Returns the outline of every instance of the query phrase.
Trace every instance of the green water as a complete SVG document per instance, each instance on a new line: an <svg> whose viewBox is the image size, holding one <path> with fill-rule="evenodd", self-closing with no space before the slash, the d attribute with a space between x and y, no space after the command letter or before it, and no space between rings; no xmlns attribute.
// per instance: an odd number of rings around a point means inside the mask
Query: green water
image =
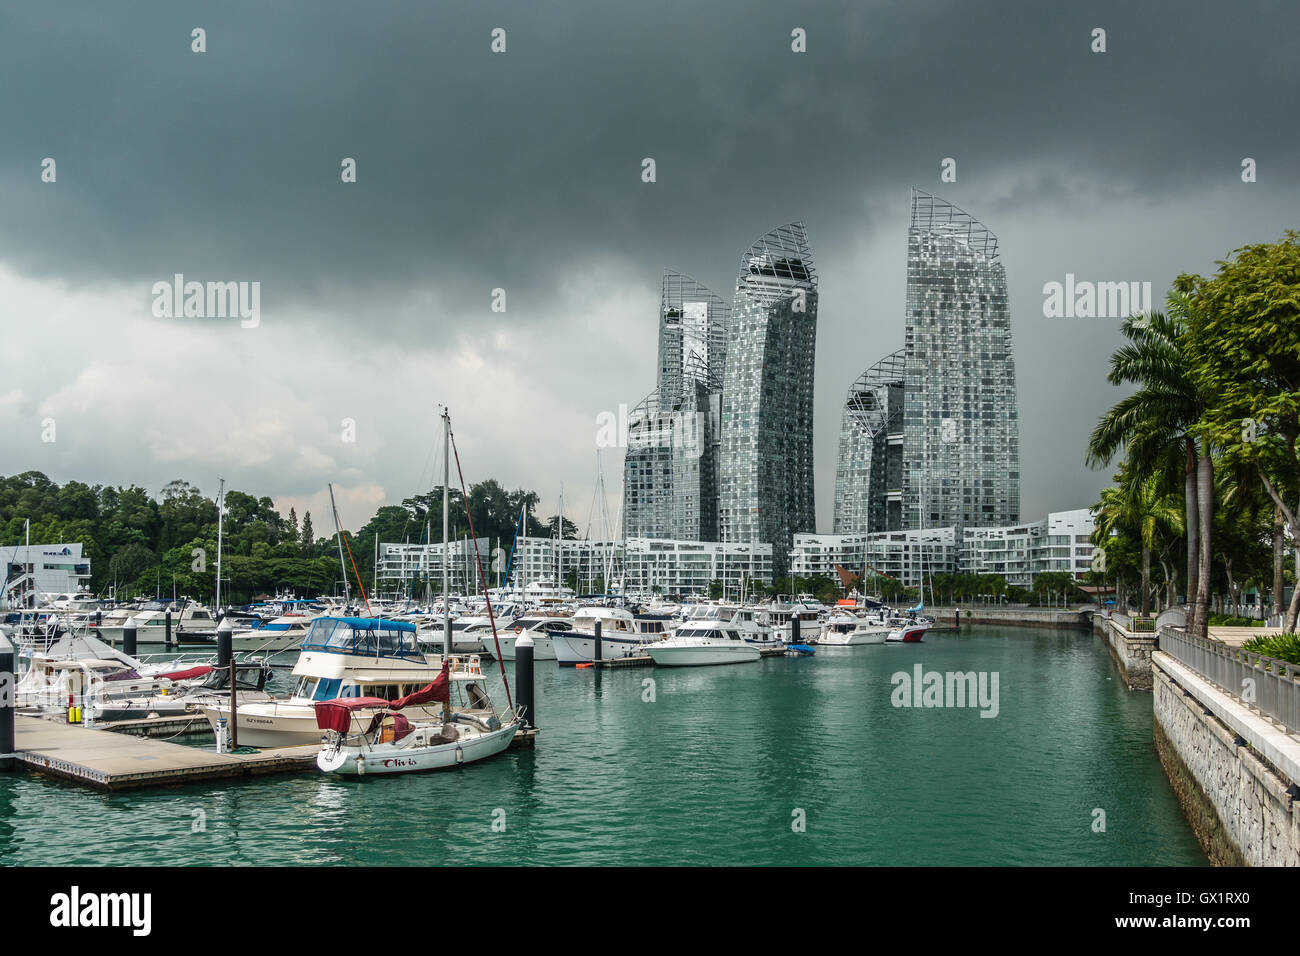
<svg viewBox="0 0 1300 956"><path fill-rule="evenodd" d="M934 634L921 644L819 650L815 657L696 669L559 670L552 661L537 664L539 746L456 771L358 780L303 774L108 795L24 774L0 777L0 863L8 865L291 864L510 864L1201 865L1205 863L1153 751L1151 695L1124 687L1099 640L1083 632L969 626L962 634ZM978 709L894 707L890 675L920 663L926 671L982 671L999 673L999 715L981 719ZM1094 832L1095 808L1105 811L1105 832ZM654 679L654 702L643 701L647 679Z"/></svg>

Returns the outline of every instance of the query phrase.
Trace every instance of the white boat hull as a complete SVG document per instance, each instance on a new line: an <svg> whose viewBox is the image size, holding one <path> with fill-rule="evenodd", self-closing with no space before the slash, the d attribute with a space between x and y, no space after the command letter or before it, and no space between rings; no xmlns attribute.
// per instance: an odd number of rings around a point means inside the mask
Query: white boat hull
<svg viewBox="0 0 1300 956"><path fill-rule="evenodd" d="M368 775L419 772L451 768L491 757L507 749L519 727L518 723L510 723L495 731L449 743L430 746L401 746L397 744L383 744L363 747L345 746L334 749L326 747L317 756L317 767L325 772L363 776Z"/></svg>
<svg viewBox="0 0 1300 956"><path fill-rule="evenodd" d="M595 640L593 636L571 633L553 633L549 635L556 660L561 666L592 662L595 658ZM606 660L635 655L661 638L650 640L645 638L625 635L608 636L602 635L601 657Z"/></svg>
<svg viewBox="0 0 1300 956"><path fill-rule="evenodd" d="M647 652L658 666L707 666L758 661L762 656L757 646L743 642L735 642L712 644L675 644L667 642L659 642L647 647Z"/></svg>
<svg viewBox="0 0 1300 956"><path fill-rule="evenodd" d="M540 632L530 632L534 645L533 660L556 660L556 654L550 637ZM512 632L499 634L502 660L511 661L516 659L515 643L520 636ZM484 651L489 657L495 658L495 647L491 638L485 638L482 643Z"/></svg>
<svg viewBox="0 0 1300 956"><path fill-rule="evenodd" d="M237 713L238 745L261 749L300 746L321 742L323 734L317 723L314 705L289 704L270 702L266 704L240 705ZM440 718L443 705L435 703L426 707L412 706L403 711L413 720L427 720ZM207 705L200 708L215 732L219 718L230 722L229 703L224 706Z"/></svg>
<svg viewBox="0 0 1300 956"><path fill-rule="evenodd" d="M864 631L854 631L846 633L829 632L823 633L815 643L822 646L853 646L874 645L886 643L889 633L888 627Z"/></svg>

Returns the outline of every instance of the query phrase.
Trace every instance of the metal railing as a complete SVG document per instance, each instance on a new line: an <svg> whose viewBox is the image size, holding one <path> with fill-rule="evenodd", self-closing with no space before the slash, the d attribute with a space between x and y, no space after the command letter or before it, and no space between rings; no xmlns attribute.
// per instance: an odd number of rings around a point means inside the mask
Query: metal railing
<svg viewBox="0 0 1300 956"><path fill-rule="evenodd" d="M1245 706L1280 723L1289 733L1300 733L1300 666L1203 638L1190 636L1179 628L1165 627L1159 631L1159 649L1207 679Z"/></svg>

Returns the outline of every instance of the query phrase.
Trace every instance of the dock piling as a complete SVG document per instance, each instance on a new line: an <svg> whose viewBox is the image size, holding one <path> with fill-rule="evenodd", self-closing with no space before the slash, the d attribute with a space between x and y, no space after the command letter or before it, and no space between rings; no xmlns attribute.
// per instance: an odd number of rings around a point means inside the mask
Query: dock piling
<svg viewBox="0 0 1300 956"><path fill-rule="evenodd" d="M221 668L227 667L233 659L233 625L228 618L223 618L217 629L217 665Z"/></svg>
<svg viewBox="0 0 1300 956"><path fill-rule="evenodd" d="M169 607L165 613L165 647L171 647L173 643L172 618L172 613Z"/></svg>
<svg viewBox="0 0 1300 956"><path fill-rule="evenodd" d="M135 618L132 617L127 619L123 628L122 636L123 652L129 656L134 657L137 652L137 631Z"/></svg>
<svg viewBox="0 0 1300 956"><path fill-rule="evenodd" d="M594 625L594 645L593 660L597 662L602 661L602 626L601 621L597 619Z"/></svg>
<svg viewBox="0 0 1300 956"><path fill-rule="evenodd" d="M0 631L0 770L6 771L12 769L14 761L15 740L14 721L16 706L16 673L14 647L6 635Z"/></svg>
<svg viewBox="0 0 1300 956"><path fill-rule="evenodd" d="M797 613L791 615L790 624L790 644L801 644L801 621Z"/></svg>
<svg viewBox="0 0 1300 956"><path fill-rule="evenodd" d="M526 630L516 641L516 653L515 676L518 710L522 711L525 727L533 728L537 727L535 709L534 682L534 643Z"/></svg>

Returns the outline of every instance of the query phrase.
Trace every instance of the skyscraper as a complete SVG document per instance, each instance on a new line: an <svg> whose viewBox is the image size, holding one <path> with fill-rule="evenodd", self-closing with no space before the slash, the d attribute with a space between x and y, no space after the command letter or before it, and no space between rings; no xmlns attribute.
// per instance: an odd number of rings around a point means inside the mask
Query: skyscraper
<svg viewBox="0 0 1300 956"><path fill-rule="evenodd" d="M624 534L628 537L652 537L715 541L717 534L717 459L722 381L727 349L728 306L719 296L687 275L669 271L664 274L661 295L656 389L629 415L628 448L625 460Z"/></svg>
<svg viewBox="0 0 1300 956"><path fill-rule="evenodd" d="M976 219L941 198L913 188L908 250L902 427L902 516L903 528L1014 524L1019 521L1020 480L1017 403L1006 277L995 235Z"/></svg>
<svg viewBox="0 0 1300 956"><path fill-rule="evenodd" d="M833 530L834 534L861 534L903 529L902 494L903 399L905 387L905 352L900 349L869 368L850 387L843 407L834 501Z"/></svg>
<svg viewBox="0 0 1300 956"><path fill-rule="evenodd" d="M817 276L803 223L796 222L775 229L752 245L741 260L731 315L731 328L722 393L719 526L723 543L757 542L773 544L773 571L778 578L786 573L794 533L815 530L813 482L813 398L817 303Z"/></svg>

